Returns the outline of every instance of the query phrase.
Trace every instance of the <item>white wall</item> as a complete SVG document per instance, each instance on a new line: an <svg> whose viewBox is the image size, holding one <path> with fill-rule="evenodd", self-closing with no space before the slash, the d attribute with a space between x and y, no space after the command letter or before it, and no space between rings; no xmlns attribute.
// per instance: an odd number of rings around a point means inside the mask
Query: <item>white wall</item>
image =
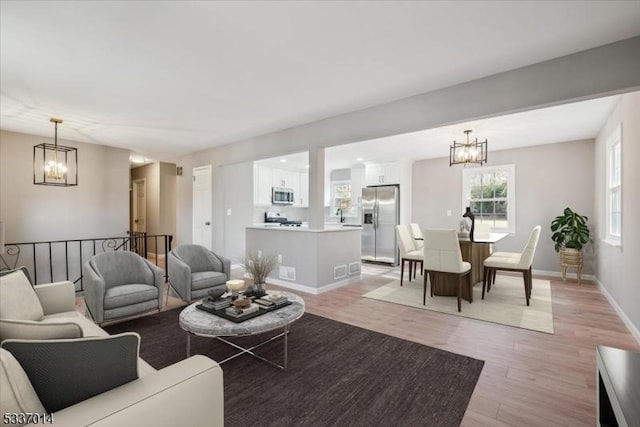
<svg viewBox="0 0 640 427"><path fill-rule="evenodd" d="M119 236L125 236L129 226L129 151L104 146L59 140L59 144L78 148L78 187L58 187L33 184L33 146L43 142L51 142L49 138L0 130L0 217L5 223L7 243Z"/></svg>
<svg viewBox="0 0 640 427"><path fill-rule="evenodd" d="M556 272L560 270L549 227L552 220L567 207L593 219L593 140L585 140L500 151L489 151L487 166L514 164L516 176L516 233L495 245L495 250L520 252L524 248L532 228L541 224L542 230L532 269ZM417 222L423 228L457 228L464 210L462 203L462 165L450 167L448 158L415 161L413 168L413 222ZM585 250L585 274L593 273L593 250L587 246ZM452 217L445 216L447 209L452 211Z"/></svg>
<svg viewBox="0 0 640 427"><path fill-rule="evenodd" d="M223 206L224 214L224 250L220 253L225 257L230 258L233 264L241 263L245 255L245 228L252 225L254 216L253 197L253 162L237 164L221 167L220 180L220 186L224 192Z"/></svg>
<svg viewBox="0 0 640 427"><path fill-rule="evenodd" d="M597 278L622 313L622 317L635 335L636 339L640 340L640 295L638 287L638 268L637 264L640 260L640 170L638 166L640 159L640 92L623 95L596 138L595 147L595 179L594 183L595 193L595 222L597 226ZM606 230L605 226L606 198L605 188L606 180L606 141L613 129L622 123L622 247L616 247L604 242Z"/></svg>

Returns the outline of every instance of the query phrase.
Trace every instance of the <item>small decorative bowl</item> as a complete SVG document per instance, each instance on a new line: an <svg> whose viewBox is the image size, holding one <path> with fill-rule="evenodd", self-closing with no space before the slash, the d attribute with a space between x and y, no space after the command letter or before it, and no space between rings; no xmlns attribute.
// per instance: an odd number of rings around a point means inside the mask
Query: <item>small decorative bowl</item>
<svg viewBox="0 0 640 427"><path fill-rule="evenodd" d="M234 307L239 308L248 308L251 304L251 300L248 298L239 298L233 302Z"/></svg>
<svg viewBox="0 0 640 427"><path fill-rule="evenodd" d="M225 288L220 287L211 288L208 292L209 297L214 301L218 300L225 292Z"/></svg>
<svg viewBox="0 0 640 427"><path fill-rule="evenodd" d="M237 291L243 288L245 284L244 280L230 280L226 282L227 289L231 292L236 291Z"/></svg>

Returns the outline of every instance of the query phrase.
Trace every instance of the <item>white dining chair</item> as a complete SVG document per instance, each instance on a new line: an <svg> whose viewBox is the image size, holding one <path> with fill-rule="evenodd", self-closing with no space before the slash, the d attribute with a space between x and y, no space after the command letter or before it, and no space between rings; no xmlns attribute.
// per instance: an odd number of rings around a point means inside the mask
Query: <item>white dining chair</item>
<svg viewBox="0 0 640 427"><path fill-rule="evenodd" d="M482 299L484 299L485 293L490 291L492 284L495 284L495 276L497 270L520 272L523 274L524 285L525 291L526 305L529 306L532 287L532 277L531 268L534 258L542 226L538 225L533 228L530 234L528 241L522 252L518 253L508 252L496 252L484 260L484 274L482 294Z"/></svg>
<svg viewBox="0 0 640 427"><path fill-rule="evenodd" d="M463 282L466 278L466 284L469 288L470 295L472 291L470 276L471 263L463 261L457 234L457 230L427 229L424 234L424 274L423 297L423 305L426 305L427 275L431 280L431 294L433 297L433 286L436 275L443 274L456 275L458 279L457 296L458 311L461 311L461 299Z"/></svg>
<svg viewBox="0 0 640 427"><path fill-rule="evenodd" d="M409 262L409 280L411 283L412 275L415 276L415 271L420 263L420 269L422 274L423 258L423 252L415 248L412 237L406 225L396 225L396 231L399 249L400 249L401 263L401 276L400 287L403 283L403 281L405 263Z"/></svg>
<svg viewBox="0 0 640 427"><path fill-rule="evenodd" d="M410 225L410 229L412 237L414 241L416 250L423 250L424 244L424 240L422 232L419 225L416 223L411 223Z"/></svg>

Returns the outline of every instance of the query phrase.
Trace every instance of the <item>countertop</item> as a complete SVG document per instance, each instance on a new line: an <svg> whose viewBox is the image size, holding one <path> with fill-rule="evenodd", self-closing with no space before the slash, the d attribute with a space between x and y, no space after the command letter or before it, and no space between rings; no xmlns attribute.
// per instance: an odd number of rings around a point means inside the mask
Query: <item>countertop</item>
<svg viewBox="0 0 640 427"><path fill-rule="evenodd" d="M293 232L311 232L315 233L330 232L340 232L359 231L363 228L360 225L352 224L326 223L324 229L309 229L308 223L303 223L300 227L294 226L282 226L276 223L257 223L252 226L247 227L247 229L252 229L276 231Z"/></svg>

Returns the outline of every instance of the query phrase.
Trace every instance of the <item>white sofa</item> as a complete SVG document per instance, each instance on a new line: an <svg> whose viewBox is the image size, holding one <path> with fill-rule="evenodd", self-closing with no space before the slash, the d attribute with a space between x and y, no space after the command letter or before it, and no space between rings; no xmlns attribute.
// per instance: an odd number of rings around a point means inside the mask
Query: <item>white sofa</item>
<svg viewBox="0 0 640 427"><path fill-rule="evenodd" d="M64 426L120 426L124 425L153 426L222 426L224 421L223 408L223 377L221 368L216 362L203 356L194 356L157 371L143 360L138 358L138 379L63 409L53 414L54 424ZM75 288L71 281L32 286L22 271L18 270L0 277L0 341L7 339L61 339L108 336L106 332L75 310ZM25 377L19 371L24 372L7 351L3 350L0 404L3 414L29 409L28 402L35 397L29 394L30 384L16 384L16 378Z"/></svg>

